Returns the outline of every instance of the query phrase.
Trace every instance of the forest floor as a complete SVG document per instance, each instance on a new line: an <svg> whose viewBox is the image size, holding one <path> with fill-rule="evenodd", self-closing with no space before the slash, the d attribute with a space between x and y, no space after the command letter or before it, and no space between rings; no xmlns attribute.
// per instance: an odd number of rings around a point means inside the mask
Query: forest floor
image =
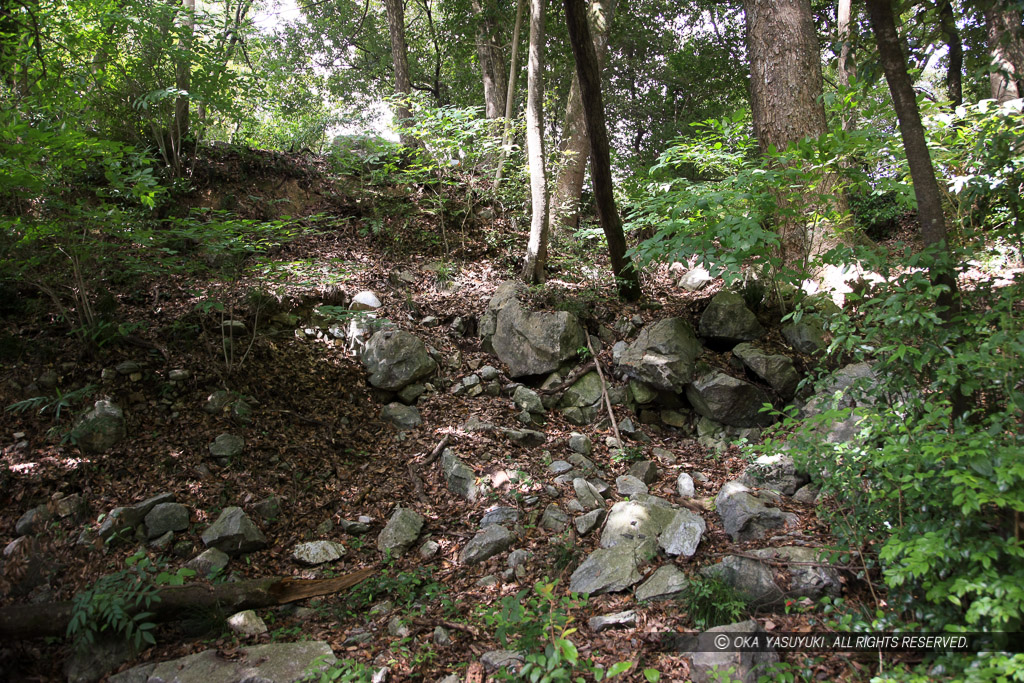
<svg viewBox="0 0 1024 683"><path fill-rule="evenodd" d="M568 434L583 430L596 444L592 459L613 479L630 465L609 457L607 423L577 428L551 411L543 428L548 442L532 449L461 428L470 417L515 427L515 407L508 396L455 396L444 389L484 365L502 366L496 357L483 351L477 335L452 331L453 320L477 321L498 283L514 278L528 223L522 208L475 211L440 230L422 189L370 185L357 179L329 180L302 158L240 167L238 159L225 154L218 175L245 179L201 183L191 202L216 207L233 195L239 217L265 219L277 203L290 198L303 227L292 239L253 255L232 272L154 273L127 281L103 280L117 322L133 324L129 342L85 345L43 298L26 286L0 322L4 361L0 386L0 406L15 406L47 372L52 380L50 410L0 411L0 444L5 473L0 490L0 546L15 540L15 524L26 511L59 495L82 494L92 522L111 509L169 491L192 510L187 548L151 553L173 571L203 549L199 534L222 508L279 497L283 511L276 521L260 522L270 546L228 564L231 578L336 576L367 567L380 570L363 588L303 603L312 610L276 608L259 612L271 630L262 636L237 636L220 620L160 625L156 641L120 667L165 660L213 647L226 654L254 641L328 640L338 657L390 668L390 680L436 680L451 672L461 675L488 650L500 648L494 626L504 598L544 580L558 580L556 595L565 594L573 567L597 545L597 535L555 534L537 527L551 460L568 457ZM436 388L417 403L424 423L403 433L383 420L363 367L344 341L269 323L274 314L293 314L306 321L317 304L335 305L361 290L374 290L384 304L378 314L415 333L444 358ZM693 321L721 282L695 294L677 288L668 267L645 273L643 302L625 305L616 298L606 262L593 242L559 234L552 245L551 281L531 294L535 308L570 310L592 331L638 315L646 323L677 314ZM673 652L660 652L652 633L696 630L684 603L662 602L638 605L629 593L604 595L565 608L581 629L573 637L582 655L607 667L622 660L636 663L627 679L642 680L642 669L656 669L664 680L687 680L688 663ZM37 539L50 570L48 582L28 596L2 598L2 604L70 600L102 575L120 571L140 544L126 541L97 548L77 543L83 522L54 520ZM650 492L671 497L679 470L706 475L697 496L709 498L749 464L736 445L717 455L699 445L691 430L643 424L651 442L637 445L647 457L656 446L677 456ZM477 582L504 569L505 555L472 567L459 564L458 555L487 509L497 504L522 508L527 520L517 545L534 553L524 576L486 586ZM449 493L437 465L422 472L429 505L418 501L407 464L430 453L444 437L480 477L511 469L529 473L471 504ZM65 439L74 412L105 395L125 409L128 437L104 455L87 455ZM72 650L64 638L0 643L0 679L59 680ZM374 540L396 505L413 508L427 519L424 534L440 544L440 554L426 561L413 550L398 558L381 558ZM879 663L866 656L786 655L783 659L812 680L860 679ZM759 547L759 543L731 544L713 511L703 514L708 530L695 556L680 567L689 572L728 553ZM316 568L302 568L290 558L295 543L321 538L340 541L347 551L340 561ZM802 604L785 611L754 613L764 629L808 632L823 620ZM208 395L224 389L249 397L253 419L241 428L227 414L203 411ZM814 545L828 546L833 540L813 507L786 499L782 508L800 514L803 534ZM244 435L245 451L224 467L211 460L208 445L224 431ZM586 618L637 607L637 625L596 634L586 630ZM222 352L222 316L243 320L250 331L231 362ZM850 605L876 606L862 574L844 572L844 596ZM388 597L409 621L409 635L388 635L389 612L374 614L368 606ZM369 534L345 535L338 524L363 515L373 518ZM141 366L138 375L102 374L127 360ZM763 323L774 326L768 343L780 346L777 315L762 311ZM452 643L435 644L434 627L448 625ZM188 370L189 379L174 384L166 379L171 369ZM89 386L88 399L75 401L73 391ZM811 371L810 360L798 357L798 370ZM542 499L531 508L523 501L532 495ZM598 356L610 368L610 349Z"/></svg>

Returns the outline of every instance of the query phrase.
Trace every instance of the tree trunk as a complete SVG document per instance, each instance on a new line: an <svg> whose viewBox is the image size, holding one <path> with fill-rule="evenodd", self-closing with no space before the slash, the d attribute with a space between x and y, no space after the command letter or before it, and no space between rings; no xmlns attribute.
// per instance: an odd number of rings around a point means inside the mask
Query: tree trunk
<svg viewBox="0 0 1024 683"><path fill-rule="evenodd" d="M963 100L962 87L963 59L963 46L959 31L956 25L956 18L950 0L939 0L938 7L941 33L947 45L949 62L946 81L947 95L954 109L961 105Z"/></svg>
<svg viewBox="0 0 1024 683"><path fill-rule="evenodd" d="M994 0L985 4L984 13L992 65L990 77L992 98L1000 102L1018 98L1024 91L1024 33L1021 28L1021 11L1006 6L1005 0Z"/></svg>
<svg viewBox="0 0 1024 683"><path fill-rule="evenodd" d="M177 89L186 93L175 98L174 120L171 133L171 145L174 170L176 175L181 173L182 142L189 136L190 97L188 93L191 82L191 66L192 46L195 23L195 0L182 0L183 9L185 13L179 47L179 53L175 71L175 84Z"/></svg>
<svg viewBox="0 0 1024 683"><path fill-rule="evenodd" d="M556 180L549 213L549 222L553 225L559 224L569 231L578 230L579 218L579 208L590 145L587 136L578 76L574 75L569 92L561 140L559 146L559 156L565 160ZM617 0L590 0L588 11L589 28L594 39L594 47L598 62L598 70L602 68L608 45L608 36Z"/></svg>
<svg viewBox="0 0 1024 683"><path fill-rule="evenodd" d="M839 0L837 10L837 31L840 48L837 70L840 83L844 86L849 86L850 81L856 78L856 67L852 59L851 31L850 27L851 23L852 0ZM844 120L843 128L847 130L847 122Z"/></svg>
<svg viewBox="0 0 1024 683"><path fill-rule="evenodd" d="M523 279L530 283L544 283L546 276L548 230L547 211L547 187L546 164L543 134L543 83L545 27L545 0L530 0L530 32L528 66L527 126L527 141L530 178L532 211L531 228L522 275Z"/></svg>
<svg viewBox="0 0 1024 683"><path fill-rule="evenodd" d="M568 32L575 61L585 119L586 129L590 142L590 158L596 206L600 222L608 244L609 254L613 272L616 277L620 297L627 300L636 300L640 297L639 275L626 253L626 244L621 222L614 199L610 159L610 148L600 84L600 70L594 43L591 37L583 0L564 0Z"/></svg>
<svg viewBox="0 0 1024 683"><path fill-rule="evenodd" d="M809 0L743 0L751 72L750 97L754 132L763 153L771 149L784 150L789 144L805 138L818 136L826 132L826 118L821 98L823 85L819 47ZM780 208L776 223L781 245L781 258L784 263L804 271L809 260L823 253L836 244L835 234L831 226L802 217L824 208L817 205L823 200L792 199L792 191L782 191L776 196ZM815 190L819 198L830 197L835 176L824 175ZM841 213L846 205L840 205L835 209Z"/></svg>
<svg viewBox="0 0 1024 683"><path fill-rule="evenodd" d="M411 93L411 88L404 28L404 13L403 0L384 0L385 4L390 37L393 68L395 76L395 94L406 99ZM412 136L404 131L407 127L407 122L411 117L411 112L406 104L400 104L394 107L394 115L402 144L407 147L414 147L418 145L418 141Z"/></svg>
<svg viewBox="0 0 1024 683"><path fill-rule="evenodd" d="M188 585L162 588L158 589L159 601L154 602L147 608L143 605L131 606L128 611L130 615L144 610L154 612L153 621L169 621L197 610L222 609L228 613L285 604L299 600L338 592L356 585L378 571L371 568L357 571L341 577L309 580L278 577L212 585ZM0 639L11 640L64 635L72 615L73 602L62 602L11 606L0 608Z"/></svg>
<svg viewBox="0 0 1024 683"><path fill-rule="evenodd" d="M477 19L476 40L477 53L483 81L485 104L485 114L488 119L496 119L502 117L506 111L507 79L504 60L498 39L499 33L498 24L495 19L496 9L494 0L488 0L486 6L481 5L480 0L472 0L472 7Z"/></svg>
<svg viewBox="0 0 1024 683"><path fill-rule="evenodd" d="M514 26L508 83L502 141L502 152L495 175L495 191L500 186L505 162L509 154L511 142L509 138L514 104L518 70L518 49L522 20L523 8L525 0L518 0L516 17Z"/></svg>

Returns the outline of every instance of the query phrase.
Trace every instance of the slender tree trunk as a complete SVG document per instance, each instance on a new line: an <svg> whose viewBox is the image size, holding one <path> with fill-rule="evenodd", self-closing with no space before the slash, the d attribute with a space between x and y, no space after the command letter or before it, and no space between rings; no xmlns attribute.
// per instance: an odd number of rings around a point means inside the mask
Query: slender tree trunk
<svg viewBox="0 0 1024 683"><path fill-rule="evenodd" d="M393 67L395 76L395 94L401 97L408 97L411 93L411 82L409 72L404 26L404 13L403 0L384 0L386 11L390 37ZM411 113L407 105L401 104L394 107L394 113L402 144L407 147L414 147L418 145L418 141L404 130L407 126L407 122L411 117Z"/></svg>
<svg viewBox="0 0 1024 683"><path fill-rule="evenodd" d="M185 93L176 97L175 104L174 120L171 135L171 143L174 168L176 174L181 173L182 143L189 135L190 117L190 97L188 93L191 86L191 68L192 46L195 23L195 0L182 0L184 17L175 77L176 88Z"/></svg>
<svg viewBox="0 0 1024 683"><path fill-rule="evenodd" d="M547 245L547 182L543 130L543 83L545 27L545 0L530 0L530 33L528 67L527 126L527 140L530 177L532 212L531 228L522 275L524 280L531 283L543 283L546 277Z"/></svg>
<svg viewBox="0 0 1024 683"><path fill-rule="evenodd" d="M565 159L555 183L548 219L553 226L559 224L571 232L579 228L579 208L590 145L587 136L578 76L574 75L569 92L561 140L559 146L560 157ZM594 46L598 61L598 69L602 68L608 45L608 36L617 0L590 0L588 11L589 28L594 39Z"/></svg>
<svg viewBox="0 0 1024 683"><path fill-rule="evenodd" d="M613 272L617 279L620 298L635 301L640 296L639 275L632 262L626 255L626 244L621 221L615 204L610 161L610 148L601 89L599 64L594 43L591 37L583 0L564 0L568 32L575 60L585 118L586 129L590 142L590 158L596 206L600 222L608 244L609 254Z"/></svg>
<svg viewBox="0 0 1024 683"><path fill-rule="evenodd" d="M963 100L962 85L963 63L963 46L959 31L956 25L956 17L950 0L939 0L938 7L941 32L948 48L948 66L946 82L947 95L954 108L960 106Z"/></svg>
<svg viewBox="0 0 1024 683"><path fill-rule="evenodd" d="M856 78L856 67L852 59L851 30L852 0L839 0L837 10L837 30L840 49L837 70L840 83L844 86L849 86L851 80ZM847 124L844 120L844 130Z"/></svg>
<svg viewBox="0 0 1024 683"><path fill-rule="evenodd" d="M743 0L751 72L750 97L754 132L763 153L772 148L783 150L791 143L823 134L827 129L824 109L821 99L823 85L819 46L809 0ZM818 198L794 198L791 190L778 192L779 213L775 222L781 245L781 257L784 263L804 271L809 261L837 244L833 227L820 220L812 220L810 216L828 208L819 205L833 194L830 190L837 180L830 174L825 174L814 191ZM845 210L845 203L833 208L840 214Z"/></svg>
<svg viewBox="0 0 1024 683"><path fill-rule="evenodd" d="M507 82L504 59L498 39L499 33L494 0L488 0L486 5L482 5L480 0L472 0L472 7L477 19L476 40L477 53L483 81L485 104L485 114L488 119L496 119L503 116L506 108Z"/></svg>
<svg viewBox="0 0 1024 683"><path fill-rule="evenodd" d="M1000 102L1018 98L1024 93L1024 34L1021 27L1021 11L1007 6L1006 0L993 0L984 4L984 14L992 63L990 78L992 98Z"/></svg>
<svg viewBox="0 0 1024 683"><path fill-rule="evenodd" d="M518 51L523 11L525 0L518 0L516 17L514 25L507 92L502 141L502 153L495 176L495 191L499 187L503 173L504 164L509 154L511 143L510 138L511 123L515 99L515 95L518 71Z"/></svg>

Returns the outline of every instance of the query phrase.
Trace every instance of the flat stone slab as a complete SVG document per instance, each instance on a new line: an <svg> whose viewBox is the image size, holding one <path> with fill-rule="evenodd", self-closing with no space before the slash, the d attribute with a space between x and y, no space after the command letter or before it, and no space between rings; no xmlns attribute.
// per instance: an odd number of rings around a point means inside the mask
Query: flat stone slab
<svg viewBox="0 0 1024 683"><path fill-rule="evenodd" d="M146 664L112 676L108 680L112 683L238 683L242 681L259 681L263 683L292 683L303 680L310 674L327 669L337 661L329 644L323 641L302 641L293 643L271 643L238 649L238 658L229 660L218 656L216 649L210 649L185 657L156 664Z"/></svg>

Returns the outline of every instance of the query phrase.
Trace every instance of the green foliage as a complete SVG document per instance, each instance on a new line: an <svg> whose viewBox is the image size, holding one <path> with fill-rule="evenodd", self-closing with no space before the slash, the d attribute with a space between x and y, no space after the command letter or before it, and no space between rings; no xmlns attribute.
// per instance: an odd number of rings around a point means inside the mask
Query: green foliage
<svg viewBox="0 0 1024 683"><path fill-rule="evenodd" d="M369 683L373 676L373 670L365 664L352 659L346 658L335 662L326 668L318 671L325 663L319 660L314 661L310 668L315 670L300 680L304 681L320 683Z"/></svg>
<svg viewBox="0 0 1024 683"><path fill-rule="evenodd" d="M157 585L182 585L185 579L195 574L194 570L182 569L172 573L163 570L141 551L126 559L126 568L116 573L102 576L88 589L75 596L66 635L78 650L84 650L95 645L100 635L121 637L137 650L156 643L153 631L156 625L150 620L154 613L147 611L159 598Z"/></svg>
<svg viewBox="0 0 1024 683"><path fill-rule="evenodd" d="M54 396L38 396L23 400L7 406L6 411L20 413L32 410L36 411L41 415L48 412L53 412L53 423L59 423L62 418L62 414L76 404L92 395L98 387L92 383L80 388L65 393L56 387Z"/></svg>
<svg viewBox="0 0 1024 683"><path fill-rule="evenodd" d="M714 576L692 580L682 594L681 600L686 606L687 611L696 628L703 631L713 627L733 623L739 620L747 612L747 604L734 588Z"/></svg>
<svg viewBox="0 0 1024 683"><path fill-rule="evenodd" d="M367 579L351 589L346 594L346 608L353 614L362 614L377 600L386 598L405 612L416 609L444 597L447 592L447 587L433 579L433 567L420 567L414 570L402 572L393 575L393 569L386 568L376 575Z"/></svg>

